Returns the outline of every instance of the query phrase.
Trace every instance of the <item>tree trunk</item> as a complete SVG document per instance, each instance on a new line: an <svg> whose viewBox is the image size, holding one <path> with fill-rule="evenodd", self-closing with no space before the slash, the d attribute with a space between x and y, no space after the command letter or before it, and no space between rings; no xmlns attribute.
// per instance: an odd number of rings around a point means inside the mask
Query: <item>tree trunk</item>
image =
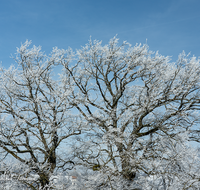
<svg viewBox="0 0 200 190"><path fill-rule="evenodd" d="M48 175L44 173L40 173L39 176L40 176L39 181L41 185L42 189L43 190L47 190L48 189L49 181L49 175Z"/></svg>
<svg viewBox="0 0 200 190"><path fill-rule="evenodd" d="M130 156L126 154L124 150L123 145L122 143L118 143L117 145L121 161L121 165L122 169L121 173L124 179L128 180L129 181L133 181L136 176L136 172L134 170L133 172L133 167L131 163L130 162Z"/></svg>
<svg viewBox="0 0 200 190"><path fill-rule="evenodd" d="M134 169L132 167L130 163L130 162L125 159L122 159L122 175L125 179L129 181L133 181L136 176L136 172L132 170Z"/></svg>

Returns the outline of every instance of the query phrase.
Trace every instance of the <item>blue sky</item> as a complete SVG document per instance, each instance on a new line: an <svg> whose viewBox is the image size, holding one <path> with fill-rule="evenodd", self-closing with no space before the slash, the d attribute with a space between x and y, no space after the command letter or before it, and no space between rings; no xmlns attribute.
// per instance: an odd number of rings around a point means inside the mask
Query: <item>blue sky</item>
<svg viewBox="0 0 200 190"><path fill-rule="evenodd" d="M64 48L72 47L73 49L77 49L86 44L91 36L94 39L102 40L104 44L117 34L121 41L128 40L133 46L137 43L146 43L146 39L151 51L157 51L158 50L160 54L173 56L172 59L176 60L179 53L185 50L186 53L191 52L192 55L200 56L200 0L103 0L99 1L93 0L0 0L0 60L3 66L7 67L14 62L9 55L16 53L16 48L27 39L32 40L32 44L42 46L42 50L48 54L53 47Z"/></svg>

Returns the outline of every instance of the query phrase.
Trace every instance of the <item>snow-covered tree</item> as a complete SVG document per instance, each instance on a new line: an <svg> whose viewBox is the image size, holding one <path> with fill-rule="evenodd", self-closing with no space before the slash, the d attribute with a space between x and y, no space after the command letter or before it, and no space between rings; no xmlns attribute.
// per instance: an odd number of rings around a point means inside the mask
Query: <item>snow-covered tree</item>
<svg viewBox="0 0 200 190"><path fill-rule="evenodd" d="M56 169L65 169L70 164L80 165L90 170L92 175L88 174L88 178L82 179L87 189L136 189L141 188L148 189L169 189L176 183L177 189L198 188L199 176L195 174L195 170L199 165L199 159L195 151L189 151L188 141L192 140L199 141L199 131L198 126L199 122L200 94L200 66L199 59L187 56L183 51L176 62L171 63L169 58L149 51L147 45L136 44L133 48L127 41L118 46L118 40L115 36L107 45L102 45L101 41L91 41L75 53L71 49L65 50L54 48L49 56L42 53L40 47L27 48L31 45L28 41L19 48L15 59L18 64L17 68L12 66L8 69L1 69L0 114L1 114L0 145L4 157L9 154L26 166L23 174L37 174L41 188L50 183L50 177ZM33 182L29 187L37 188ZM53 75L53 71L58 72L59 76ZM61 148L65 150L65 156L62 152Z"/></svg>
<svg viewBox="0 0 200 190"><path fill-rule="evenodd" d="M43 187L48 184L51 176L56 168L66 168L69 164L73 164L72 160L67 160L67 152L65 144L67 140L81 133L81 127L75 123L78 117L73 117L69 112L70 107L67 101L69 88L57 77L53 75L53 74L59 55L54 49L49 57L42 53L40 47L34 47L29 49L30 42L26 41L21 47L17 49L17 54L15 59L18 64L16 69L13 65L8 69L1 69L0 84L0 137L1 157L10 155L17 159L26 168L20 175L24 176L37 175L38 177L34 184L29 183L29 186L34 189L37 185ZM60 147L64 148L63 151Z"/></svg>
<svg viewBox="0 0 200 190"><path fill-rule="evenodd" d="M186 131L190 138L194 138L194 132L198 132L199 115L198 111L200 107L200 65L199 60L194 57L189 57L183 52L175 63L170 63L170 58L160 55L158 52L154 53L148 50L148 45L136 44L133 48L129 43L124 42L119 47L117 38L112 38L107 46L98 41L91 41L79 50L78 49L71 62L67 60L60 63L64 66L63 80L65 80L67 86L74 87L67 99L71 104L79 113L82 117L82 127L86 128L90 130L84 139L80 139L80 146L75 146L74 149L78 158L95 170L99 170L108 175L108 179L114 177L119 176L128 182L132 183L136 178L138 174L143 173L150 175L155 172L152 167L148 167L147 162L152 163L156 159L164 159L170 163L169 149L173 152L174 143L180 141L181 135L185 136ZM196 135L194 140L198 140L198 135Z"/></svg>

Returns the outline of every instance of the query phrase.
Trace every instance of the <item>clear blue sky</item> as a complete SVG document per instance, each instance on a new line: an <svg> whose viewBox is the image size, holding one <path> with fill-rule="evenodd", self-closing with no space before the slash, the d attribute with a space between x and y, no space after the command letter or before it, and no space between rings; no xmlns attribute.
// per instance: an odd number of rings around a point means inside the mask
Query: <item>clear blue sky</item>
<svg viewBox="0 0 200 190"><path fill-rule="evenodd" d="M8 67L14 61L8 57L16 52L16 48L27 39L32 40L32 44L42 46L43 51L49 53L54 46L65 49L69 47L77 49L87 43L90 36L94 39L102 40L106 44L110 39L117 34L121 41L128 40L133 46L136 43L146 43L146 39L151 51L155 51L159 50L160 54L173 56L174 61L177 57L184 49L187 53L191 52L192 55L200 56L200 0L0 0L0 60L3 66Z"/></svg>

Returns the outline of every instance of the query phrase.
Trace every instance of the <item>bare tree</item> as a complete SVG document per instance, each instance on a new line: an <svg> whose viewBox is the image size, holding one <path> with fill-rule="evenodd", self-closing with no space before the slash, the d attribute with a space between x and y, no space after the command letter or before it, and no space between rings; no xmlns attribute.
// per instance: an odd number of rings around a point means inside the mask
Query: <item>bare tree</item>
<svg viewBox="0 0 200 190"><path fill-rule="evenodd" d="M41 48L33 46L33 48L27 49L31 42L25 41L27 42L17 49L17 55L15 59L18 64L18 68L11 66L8 70L4 69L1 69L1 78L0 109L1 117L0 140L0 146L3 150L4 154L4 159L7 155L11 155L27 167L26 172L19 174L23 176L28 176L31 174L37 174L38 178L34 184L24 180L32 189L38 188L35 184L39 184L39 186L44 187L49 184L49 180L55 169L61 167L66 168L67 164L73 164L73 162L63 155L62 155L60 147L67 147L62 145L73 136L79 135L81 132L80 126L75 124L78 118L69 113L69 105L67 101L68 91L69 91L68 87L53 75L57 60L59 60L59 52L55 48L50 56L47 56L41 52Z"/></svg>
<svg viewBox="0 0 200 190"><path fill-rule="evenodd" d="M148 50L148 45L137 44L133 47L128 43L124 41L120 47L117 38L112 38L108 45L103 45L98 41L91 41L84 47L77 51L71 63L67 61L63 63L66 81L67 86L73 86L73 90L68 97L70 103L81 114L83 125L91 130L87 134L88 143L84 140L81 147L73 149L77 152L77 156L95 170L101 170L115 176L118 175L129 181L133 181L138 173L142 172L150 175L152 172L151 168L146 167L146 160L150 161L155 158L160 158L164 151L173 145L173 140L180 141L180 134L185 133L191 134L194 128L199 122L199 115L198 111L200 107L200 67L199 60L194 57L190 58L183 52L175 63L170 63L170 58L159 55L158 52L154 53ZM168 144L161 143L162 139L167 139ZM96 148L89 148L95 145Z"/></svg>

